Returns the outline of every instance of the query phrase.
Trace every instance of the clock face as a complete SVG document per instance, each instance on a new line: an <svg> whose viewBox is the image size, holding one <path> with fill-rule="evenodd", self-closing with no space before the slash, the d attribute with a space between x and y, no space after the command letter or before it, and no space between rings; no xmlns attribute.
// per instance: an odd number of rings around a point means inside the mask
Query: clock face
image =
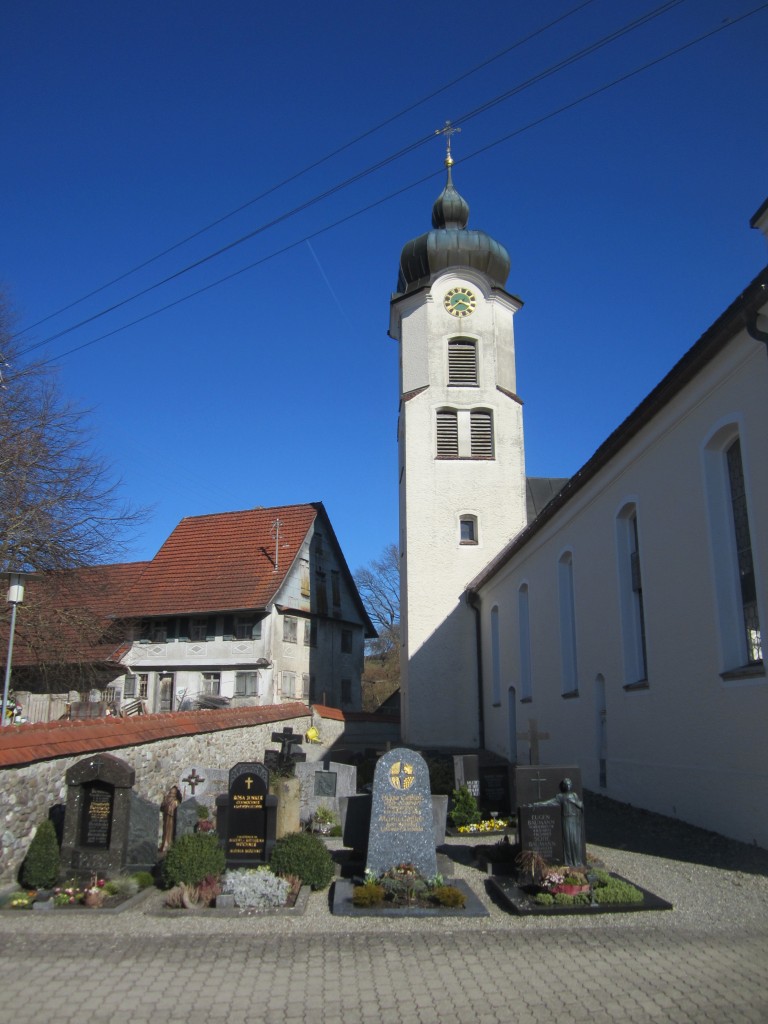
<svg viewBox="0 0 768 1024"><path fill-rule="evenodd" d="M458 317L465 317L471 315L475 308L477 301L475 296L469 289L461 287L457 287L449 290L446 294L444 300L444 305L447 311L452 315Z"/></svg>

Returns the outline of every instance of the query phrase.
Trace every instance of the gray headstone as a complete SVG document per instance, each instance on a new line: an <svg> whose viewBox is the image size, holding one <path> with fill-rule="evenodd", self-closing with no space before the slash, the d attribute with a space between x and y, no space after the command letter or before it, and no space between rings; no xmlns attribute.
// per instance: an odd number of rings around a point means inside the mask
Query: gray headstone
<svg viewBox="0 0 768 1024"><path fill-rule="evenodd" d="M561 813L559 808L527 806L519 809L520 843L522 852L529 851L538 853L550 864L563 864L563 851Z"/></svg>
<svg viewBox="0 0 768 1024"><path fill-rule="evenodd" d="M401 863L410 863L426 878L434 877L437 872L434 825L428 766L420 754L407 748L396 748L382 756L377 762L374 778L366 868L378 875Z"/></svg>
<svg viewBox="0 0 768 1024"><path fill-rule="evenodd" d="M175 838L177 839L184 835L194 834L196 825L200 819L198 813L198 808L207 804L203 805L195 796L182 801L177 810L176 815ZM215 810L211 813L215 814Z"/></svg>
<svg viewBox="0 0 768 1024"><path fill-rule="evenodd" d="M132 791L126 862L126 868L133 871L144 870L151 870L157 861L158 839L158 827L160 816L160 808L156 805Z"/></svg>
<svg viewBox="0 0 768 1024"><path fill-rule="evenodd" d="M340 803L342 799L356 794L357 782L357 768L353 765L330 761L331 762L308 762L296 764L295 773L300 783L300 811L301 821L309 822L319 806L329 807L340 819L341 808Z"/></svg>

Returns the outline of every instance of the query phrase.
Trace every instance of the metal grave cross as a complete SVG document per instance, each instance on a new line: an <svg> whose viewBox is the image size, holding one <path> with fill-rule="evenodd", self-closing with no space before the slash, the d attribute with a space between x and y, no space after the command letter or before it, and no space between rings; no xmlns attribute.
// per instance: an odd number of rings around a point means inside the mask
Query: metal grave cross
<svg viewBox="0 0 768 1024"><path fill-rule="evenodd" d="M293 757L294 752L293 747L301 745L303 738L301 734L294 734L292 728L287 726L280 732L276 732L272 734L272 741L281 743L281 748L279 755L281 762L286 763Z"/></svg>
<svg viewBox="0 0 768 1024"><path fill-rule="evenodd" d="M182 783L187 783L190 785L192 796L194 796L196 787L205 782L205 778L197 774L196 768L193 768L187 777L181 779Z"/></svg>
<svg viewBox="0 0 768 1024"><path fill-rule="evenodd" d="M520 739L527 740L529 744L529 764L534 765L539 765L539 740L548 740L551 735L547 732L538 732L537 720L533 719L529 719L529 726L527 732L518 732L515 738Z"/></svg>

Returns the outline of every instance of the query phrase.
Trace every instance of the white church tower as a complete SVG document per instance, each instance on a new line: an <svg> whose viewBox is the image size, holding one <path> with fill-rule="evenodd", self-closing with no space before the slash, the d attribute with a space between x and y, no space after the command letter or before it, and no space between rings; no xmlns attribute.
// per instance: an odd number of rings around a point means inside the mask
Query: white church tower
<svg viewBox="0 0 768 1024"><path fill-rule="evenodd" d="M432 208L432 230L407 243L402 251L397 292L391 298L390 335L400 343L399 490L401 581L401 697L403 742L416 746L476 747L482 742L476 614L464 597L465 587L527 522L522 407L516 388L513 316L523 303L504 290L511 263L504 247L480 230L468 230L469 206L454 188L451 174L450 129L447 125L447 184Z"/></svg>

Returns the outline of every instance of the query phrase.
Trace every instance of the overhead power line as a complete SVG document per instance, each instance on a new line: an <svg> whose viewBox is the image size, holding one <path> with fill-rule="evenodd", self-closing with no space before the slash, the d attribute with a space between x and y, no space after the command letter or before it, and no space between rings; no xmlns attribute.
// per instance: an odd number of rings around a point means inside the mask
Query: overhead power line
<svg viewBox="0 0 768 1024"><path fill-rule="evenodd" d="M583 0L573 8L496 53L455 78L372 127L230 211L137 265L23 329L13 337L19 337L129 277L216 227L307 174L436 97L569 18L596 1Z"/></svg>
<svg viewBox="0 0 768 1024"><path fill-rule="evenodd" d="M378 207L442 174L440 170L426 175L294 241L236 270L134 320L50 358L42 361L39 365L45 365L59 360L109 338L168 310L263 264L325 233ZM644 72L680 54L704 41L768 8L768 3L764 3L749 11L665 53L595 89L502 136L456 161L456 165L463 164L516 137L580 105Z"/></svg>
<svg viewBox="0 0 768 1024"><path fill-rule="evenodd" d="M119 301L23 349L21 355L27 354L83 327L162 287L239 246L268 230L327 199L417 149L435 137L430 131L413 142L291 209L275 217L227 244ZM464 124L531 86L586 57L653 20L686 0L666 0L666 2L537 74L500 94L473 110L460 116L453 123Z"/></svg>

